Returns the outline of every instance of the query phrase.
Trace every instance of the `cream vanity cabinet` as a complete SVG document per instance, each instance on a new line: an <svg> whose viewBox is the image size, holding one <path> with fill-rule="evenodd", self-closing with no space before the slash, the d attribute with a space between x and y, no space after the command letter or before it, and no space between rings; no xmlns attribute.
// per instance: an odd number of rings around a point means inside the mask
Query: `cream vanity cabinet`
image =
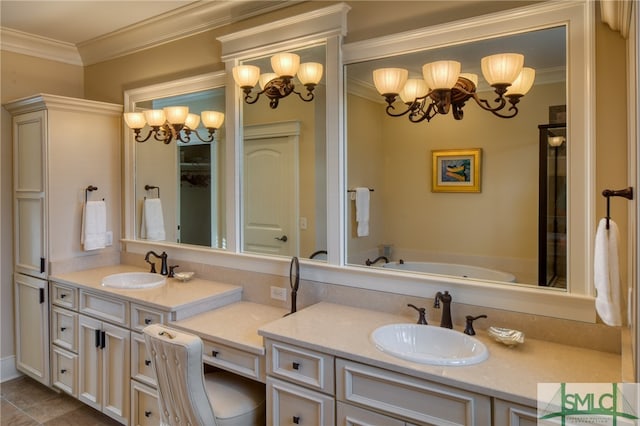
<svg viewBox="0 0 640 426"><path fill-rule="evenodd" d="M68 261L83 254L80 244L81 209L83 189L90 185L97 185L103 189L117 188L118 193L109 193L119 199L121 120L122 106L51 95L37 95L7 103L3 106L12 114L13 163L14 271L16 334L16 368L45 385L51 385L49 350L49 338L48 285L46 281L52 261Z"/></svg>
<svg viewBox="0 0 640 426"><path fill-rule="evenodd" d="M391 426L432 425L436 426L449 425L491 426L491 398L483 395L340 358L316 351L267 338L267 381L268 425L294 424L305 425L329 425L346 426L387 425Z"/></svg>

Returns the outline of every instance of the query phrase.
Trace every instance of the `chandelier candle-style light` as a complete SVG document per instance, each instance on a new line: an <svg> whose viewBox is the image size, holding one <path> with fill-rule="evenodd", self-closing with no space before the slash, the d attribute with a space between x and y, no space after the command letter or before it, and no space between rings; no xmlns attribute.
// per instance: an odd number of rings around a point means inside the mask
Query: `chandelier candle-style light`
<svg viewBox="0 0 640 426"><path fill-rule="evenodd" d="M524 67L524 56L516 53L502 53L481 58L481 67L484 78L494 90L498 97L492 103L477 96L478 75L461 72L461 63L456 61L437 61L423 65L422 69L423 79L408 79L408 70L400 68L382 68L373 71L373 78L376 89L385 99L387 103L386 111L388 115L395 117L407 115L411 122L430 121L436 114L446 114L451 110L455 120L463 119L463 108L467 99L473 99L483 109L501 118L511 118L517 115L518 111L517 105L520 100L532 87L535 77L535 69ZM394 103L398 96L406 106L405 110L397 112Z"/></svg>
<svg viewBox="0 0 640 426"><path fill-rule="evenodd" d="M244 99L247 104L254 104L262 94L266 95L270 100L269 106L273 109L277 108L279 100L293 93L297 94L301 100L308 102L314 99L313 91L322 78L323 64L311 62L301 64L299 55L291 53L280 53L271 57L271 65L274 72L261 74L260 68L252 65L241 65L233 67L233 76L236 83L244 91ZM296 75L302 84L306 87L307 91L305 95L295 90L295 86L293 80ZM261 91L252 96L252 90L257 83L259 83Z"/></svg>
<svg viewBox="0 0 640 426"><path fill-rule="evenodd" d="M173 106L166 107L161 110L146 110L142 112L134 112L124 113L124 118L128 127L134 130L136 142L144 142L148 140L153 136L156 140L168 144L174 139L183 143L187 143L191 141L191 134L195 134L200 141L205 142L209 142L213 141L215 131L220 128L224 120L224 114L216 111L203 111L200 116L189 112L189 108L185 106ZM196 130L200 122L201 116L204 127L208 130L208 137L202 138ZM141 137L141 129L148 124L151 128L145 138Z"/></svg>

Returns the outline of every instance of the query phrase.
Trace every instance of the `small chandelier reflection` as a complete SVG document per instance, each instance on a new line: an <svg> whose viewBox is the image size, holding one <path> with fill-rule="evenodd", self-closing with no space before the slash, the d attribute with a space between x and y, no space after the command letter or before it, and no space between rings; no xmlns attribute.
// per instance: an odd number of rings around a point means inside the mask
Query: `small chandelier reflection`
<svg viewBox="0 0 640 426"><path fill-rule="evenodd" d="M215 131L220 128L224 120L224 114L216 111L203 111L200 116L189 112L189 108L185 106L172 106L157 110L146 110L142 112L134 112L124 113L124 118L127 126L133 130L135 134L135 140L138 142L145 142L153 136L154 139L162 142L168 144L173 140L179 141L183 143L190 143L192 133L202 142L213 142ZM208 130L208 135L203 138L196 130L200 122L201 117L204 127ZM148 124L151 128L145 138L141 136L141 130Z"/></svg>
<svg viewBox="0 0 640 426"><path fill-rule="evenodd" d="M233 76L236 83L244 91L244 99L247 104L254 104L263 93L271 100L269 104L272 109L278 108L279 100L288 96L293 93L298 95L301 100L309 102L314 99L313 91L322 78L323 64L311 62L301 64L299 55L291 53L280 53L271 57L271 65L274 72L261 74L260 68L252 65L240 65L233 68ZM293 80L296 75L306 89L306 93L304 94L295 90L295 86ZM252 90L258 82L261 90L252 96Z"/></svg>
<svg viewBox="0 0 640 426"><path fill-rule="evenodd" d="M411 122L429 121L438 114L447 114L450 110L457 121L463 119L463 108L467 100L472 99L483 109L501 118L512 118L518 114L518 102L532 87L535 77L535 69L524 67L524 55L512 53L504 53L484 57L481 61L482 72L485 79L494 90L497 96L493 102L479 98L476 92L478 81L477 74L461 73L461 63L456 61L437 61L423 65L422 69L423 79L408 79L408 70L400 68L382 68L373 71L374 84L379 93L384 96L387 103L386 111L388 115L395 117L407 115ZM405 110L397 111L394 103L398 95L406 106Z"/></svg>

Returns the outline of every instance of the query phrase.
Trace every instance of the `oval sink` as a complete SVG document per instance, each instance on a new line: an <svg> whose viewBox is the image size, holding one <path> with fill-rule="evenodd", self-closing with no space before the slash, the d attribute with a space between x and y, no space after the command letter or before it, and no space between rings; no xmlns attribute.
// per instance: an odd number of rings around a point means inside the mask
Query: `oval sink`
<svg viewBox="0 0 640 426"><path fill-rule="evenodd" d="M164 285L166 280L164 276L160 274L145 272L127 272L123 273L120 273L109 275L103 278L102 283L103 286L121 289L145 289L157 287Z"/></svg>
<svg viewBox="0 0 640 426"><path fill-rule="evenodd" d="M475 364L485 361L489 354L485 345L477 339L460 332L450 329L427 325L411 324L390 324L378 328L372 332L371 339L379 350L402 359L424 364L457 366Z"/></svg>

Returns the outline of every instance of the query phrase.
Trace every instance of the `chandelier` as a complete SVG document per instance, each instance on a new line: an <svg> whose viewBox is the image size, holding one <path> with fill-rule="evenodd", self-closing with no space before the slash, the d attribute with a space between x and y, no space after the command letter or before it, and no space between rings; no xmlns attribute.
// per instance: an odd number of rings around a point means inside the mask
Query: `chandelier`
<svg viewBox="0 0 640 426"><path fill-rule="evenodd" d="M241 65L233 67L233 76L236 83L244 91L244 101L248 104L256 103L262 93L270 99L269 105L273 109L277 108L280 99L284 98L293 93L299 96L302 101L309 102L314 99L313 89L320 82L323 71L323 64L311 62L301 64L299 55L291 53L280 53L271 57L271 65L274 72L261 74L260 68L253 65ZM295 90L295 85L293 80L296 75L306 89L306 93L304 94ZM258 82L261 90L252 96L252 90Z"/></svg>
<svg viewBox="0 0 640 426"><path fill-rule="evenodd" d="M155 140L168 144L173 140L179 141L185 143L190 143L192 133L202 142L209 142L213 141L215 131L220 128L224 120L224 114L216 111L203 111L200 116L189 112L188 106L172 106L157 110L146 110L142 112L134 112L124 113L124 118L128 127L134 131L136 142L144 142L148 140L153 136ZM200 118L208 133L207 137L201 137L196 129L200 123ZM141 130L148 124L151 128L146 137L142 137Z"/></svg>
<svg viewBox="0 0 640 426"><path fill-rule="evenodd" d="M376 89L385 99L387 103L386 111L388 115L395 117L407 115L410 121L416 123L426 120L428 122L438 114L448 114L450 110L454 118L460 121L463 117L463 108L468 100L472 99L483 109L501 118L512 118L518 114L518 102L532 87L535 77L535 69L524 67L524 56L516 53L502 53L481 58L481 67L484 78L494 90L497 96L493 102L480 98L477 94L478 78L477 74L461 73L461 63L456 61L437 61L423 65L422 69L423 79L408 79L408 70L400 68L382 68L373 71L373 78ZM404 110L396 110L394 103L398 95L406 106Z"/></svg>

